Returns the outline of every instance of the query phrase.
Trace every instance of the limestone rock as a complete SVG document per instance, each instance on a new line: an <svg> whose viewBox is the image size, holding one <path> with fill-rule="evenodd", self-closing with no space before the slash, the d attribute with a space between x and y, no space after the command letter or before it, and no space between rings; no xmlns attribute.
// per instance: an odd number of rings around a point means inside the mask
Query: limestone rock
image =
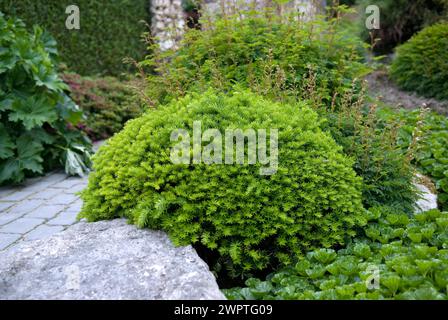
<svg viewBox="0 0 448 320"><path fill-rule="evenodd" d="M421 199L418 200L416 204L416 213L423 212L433 209L437 209L438 206L437 201L437 195L431 192L429 188L422 184L415 184L416 187L419 192L421 192Z"/></svg>
<svg viewBox="0 0 448 320"><path fill-rule="evenodd" d="M24 242L11 250L0 253L0 299L225 299L207 265L198 256L192 247L174 247L165 233L158 231L143 230L127 224L122 218L117 220L89 223L81 222L65 231L44 240Z"/></svg>

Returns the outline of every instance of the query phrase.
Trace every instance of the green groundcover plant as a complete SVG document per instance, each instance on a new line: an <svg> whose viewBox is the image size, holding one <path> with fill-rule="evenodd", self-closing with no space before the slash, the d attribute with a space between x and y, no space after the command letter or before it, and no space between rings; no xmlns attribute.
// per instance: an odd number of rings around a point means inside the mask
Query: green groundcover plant
<svg viewBox="0 0 448 320"><path fill-rule="evenodd" d="M125 217L139 226L166 231L176 245L202 245L210 255L216 254L220 257L212 267L216 270L226 267L231 277L290 263L293 257L299 256L309 248L328 247L343 243L347 237L354 236L356 228L364 223L364 210L361 203L361 181L352 169L352 161L346 157L331 136L321 130L319 116L302 102L294 105L271 102L245 90L230 95L207 93L191 95L146 113L139 118L129 121L123 130L110 139L94 157L94 172L90 175L88 187L81 193L84 203L80 218L86 218L90 221ZM272 128L278 129L278 171L271 175L260 175L261 164L198 164L174 164L169 157L173 143L169 140L174 129L184 129L191 133L192 121L202 121L202 130L213 128L223 132L227 129L266 129L269 142Z"/></svg>
<svg viewBox="0 0 448 320"><path fill-rule="evenodd" d="M255 278L247 279L245 288L236 288L224 290L229 299L361 299L374 299L439 300L448 299L448 270L446 266L448 262L448 213L433 210L411 216L383 207L378 207L370 209L368 215L369 223L364 227L363 234L350 244L340 250L322 249L311 251L293 266L278 271L268 276L264 282Z"/></svg>
<svg viewBox="0 0 448 320"><path fill-rule="evenodd" d="M82 114L76 105L64 92L68 88L58 76L54 63L57 54L55 41L38 27L34 28L32 33L27 32L23 23L19 20L7 19L0 13L0 184L22 182L25 177L40 174L56 166L64 165L67 173L81 175L87 171L89 163L90 142L87 137L73 127L80 119Z"/></svg>
<svg viewBox="0 0 448 320"><path fill-rule="evenodd" d="M391 65L390 72L392 79L403 89L416 92L421 95L428 97L433 97L442 100L448 100L448 23L440 23L424 29L408 41L408 42L397 48L397 56Z"/></svg>
<svg viewBox="0 0 448 320"><path fill-rule="evenodd" d="M109 137L123 128L124 124L130 119L137 117L143 112L145 103L139 97L133 88L139 86L139 81L136 79L124 81L113 77L83 77L77 74L71 73L66 73L61 76L64 81L70 88L70 96L78 105L84 113L85 117L77 126L88 134L91 139L96 140L104 139Z"/></svg>

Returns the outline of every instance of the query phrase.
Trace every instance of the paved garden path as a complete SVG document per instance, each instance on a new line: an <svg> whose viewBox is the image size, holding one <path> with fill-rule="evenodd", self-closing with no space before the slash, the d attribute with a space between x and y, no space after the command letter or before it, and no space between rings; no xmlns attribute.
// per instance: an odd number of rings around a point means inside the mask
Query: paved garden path
<svg viewBox="0 0 448 320"><path fill-rule="evenodd" d="M65 229L76 222L76 217L80 210L82 205L82 201L76 193L82 190L87 185L87 178L69 177L63 172L54 172L43 177L34 179L29 179L24 186L18 187L5 187L0 189L0 251L9 249L19 242L40 239L44 238L61 231Z"/></svg>
<svg viewBox="0 0 448 320"><path fill-rule="evenodd" d="M78 177L69 177L62 171L56 171L39 178L28 179L22 186L12 187L0 187L0 251L7 250L13 247L22 241L27 241L45 238L63 230L77 222L76 218L82 206L82 199L76 194L87 186L87 177L82 178ZM102 142L94 143L94 149L96 150Z"/></svg>

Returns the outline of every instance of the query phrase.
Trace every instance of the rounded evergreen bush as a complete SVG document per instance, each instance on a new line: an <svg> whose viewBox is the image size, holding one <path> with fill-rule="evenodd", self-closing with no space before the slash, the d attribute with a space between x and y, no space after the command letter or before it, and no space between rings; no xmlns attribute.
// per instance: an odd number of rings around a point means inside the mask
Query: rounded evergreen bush
<svg viewBox="0 0 448 320"><path fill-rule="evenodd" d="M414 91L424 96L437 98L443 100L448 98L448 23L440 23L427 28L419 33L397 49L397 56L391 67L391 76L397 83L401 87L406 90Z"/></svg>
<svg viewBox="0 0 448 320"><path fill-rule="evenodd" d="M123 130L110 139L94 157L94 171L90 176L88 187L82 194L84 204L80 217L92 221L125 217L138 226L166 231L176 245L197 244L211 255L219 256L215 267L224 266L230 269L232 276L289 263L297 256L311 248L328 247L342 243L346 237L354 235L356 227L363 224L364 210L361 204L361 180L352 169L352 160L342 154L341 149L329 135L321 130L318 115L303 103L292 105L274 103L248 92L237 92L227 96L210 91L201 95L190 95L157 109L152 109L139 118L129 121ZM174 164L170 158L171 148L177 143L169 140L174 129L185 129L193 138L192 127L194 121L201 121L202 131L213 128L224 134L226 129L266 129L268 147L273 128L278 130L278 169L273 175L260 175L260 168L265 166L259 163L229 164Z"/></svg>

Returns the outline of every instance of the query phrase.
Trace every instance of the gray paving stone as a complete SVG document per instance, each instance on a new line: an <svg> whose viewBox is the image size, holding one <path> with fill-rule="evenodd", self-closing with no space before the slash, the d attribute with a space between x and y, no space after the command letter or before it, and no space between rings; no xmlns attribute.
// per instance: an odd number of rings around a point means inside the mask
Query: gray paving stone
<svg viewBox="0 0 448 320"><path fill-rule="evenodd" d="M0 233L0 251L5 249L22 237L21 236L20 234L10 234Z"/></svg>
<svg viewBox="0 0 448 320"><path fill-rule="evenodd" d="M49 200L52 204L62 204L67 205L72 203L78 199L79 199L79 197L73 194L70 194L62 193L58 195L57 195Z"/></svg>
<svg viewBox="0 0 448 320"><path fill-rule="evenodd" d="M6 196L1 199L3 201L20 201L25 199L26 198L27 198L34 193L35 193L35 191L27 190L28 189L24 189L22 190L18 190Z"/></svg>
<svg viewBox="0 0 448 320"><path fill-rule="evenodd" d="M57 215L59 213L63 211L65 207L64 205L54 205L50 204L52 205L43 205L33 210L33 211L29 213L24 217L31 218L41 218L50 219Z"/></svg>
<svg viewBox="0 0 448 320"><path fill-rule="evenodd" d="M1 202L0 200L0 213L6 212L5 211L16 203L17 202Z"/></svg>
<svg viewBox="0 0 448 320"><path fill-rule="evenodd" d="M60 189L44 188L42 190L34 194L29 198L32 199L37 199L48 200L53 198L57 196L62 193L63 190Z"/></svg>
<svg viewBox="0 0 448 320"><path fill-rule="evenodd" d="M71 225L77 222L76 218L78 214L78 212L70 211L65 211L61 213L58 216L53 219L48 221L47 224L50 225L60 225L64 226Z"/></svg>
<svg viewBox="0 0 448 320"><path fill-rule="evenodd" d="M30 231L45 221L44 219L24 218L20 218L16 220L15 220L10 223L7 224L0 227L0 233L14 233L23 234Z"/></svg>
<svg viewBox="0 0 448 320"><path fill-rule="evenodd" d="M24 239L28 241L29 240L38 240L46 238L50 236L63 230L64 228L61 226L56 226L40 225L35 229L30 232L24 236Z"/></svg>
<svg viewBox="0 0 448 320"><path fill-rule="evenodd" d="M80 212L83 204L83 201L80 199L77 200L68 206L65 210L65 211L72 212Z"/></svg>
<svg viewBox="0 0 448 320"><path fill-rule="evenodd" d="M9 213L4 213L1 215L0 216L0 226L3 225L7 224L13 221L22 217L23 215L22 213L8 212Z"/></svg>
<svg viewBox="0 0 448 320"><path fill-rule="evenodd" d="M52 188L59 188L66 189L70 189L79 184L83 183L83 179L81 178L75 177L71 177L64 180L53 185L52 184Z"/></svg>
<svg viewBox="0 0 448 320"><path fill-rule="evenodd" d="M83 190L87 187L87 183L81 183L83 184L78 184L69 189L64 190L64 193L77 193Z"/></svg>
<svg viewBox="0 0 448 320"><path fill-rule="evenodd" d="M17 203L17 204L8 211L16 213L21 213L23 214L28 213L39 207L43 203L42 200L35 200L27 199Z"/></svg>
<svg viewBox="0 0 448 320"><path fill-rule="evenodd" d="M51 173L45 176L43 179L46 183L53 184L57 183L67 178L68 176L63 172L59 171L57 172Z"/></svg>
<svg viewBox="0 0 448 320"><path fill-rule="evenodd" d="M26 190L36 191L40 191L62 181L67 178L67 175L63 173L51 173L46 176L42 177L38 180L29 182L27 179Z"/></svg>

